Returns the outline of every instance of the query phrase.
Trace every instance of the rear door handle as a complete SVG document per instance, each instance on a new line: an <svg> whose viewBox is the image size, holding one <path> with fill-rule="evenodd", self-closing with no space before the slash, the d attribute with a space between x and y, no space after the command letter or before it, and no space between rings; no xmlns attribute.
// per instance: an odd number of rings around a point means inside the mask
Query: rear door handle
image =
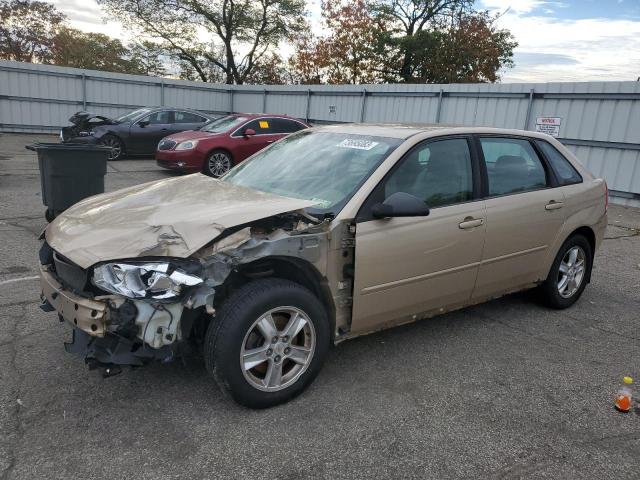
<svg viewBox="0 0 640 480"><path fill-rule="evenodd" d="M266 143L270 144L275 142L275 140L267 140Z"/></svg>
<svg viewBox="0 0 640 480"><path fill-rule="evenodd" d="M554 200L551 200L545 207L545 209L549 211L559 209L563 207L563 202L559 202Z"/></svg>
<svg viewBox="0 0 640 480"><path fill-rule="evenodd" d="M459 226L460 229L469 229L474 228L480 226L484 223L483 219L475 219L472 217L466 217L463 222L460 223Z"/></svg>

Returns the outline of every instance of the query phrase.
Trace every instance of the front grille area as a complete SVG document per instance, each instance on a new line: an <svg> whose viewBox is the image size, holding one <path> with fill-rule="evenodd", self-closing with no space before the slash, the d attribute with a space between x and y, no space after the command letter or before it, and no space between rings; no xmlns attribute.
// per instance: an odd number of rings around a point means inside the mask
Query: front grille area
<svg viewBox="0 0 640 480"><path fill-rule="evenodd" d="M56 275L62 284L78 293L83 292L87 284L87 271L76 265L56 252L54 250L53 257Z"/></svg>
<svg viewBox="0 0 640 480"><path fill-rule="evenodd" d="M165 139L161 140L158 146L158 150L170 150L174 148L176 146L177 142L174 141L169 139Z"/></svg>

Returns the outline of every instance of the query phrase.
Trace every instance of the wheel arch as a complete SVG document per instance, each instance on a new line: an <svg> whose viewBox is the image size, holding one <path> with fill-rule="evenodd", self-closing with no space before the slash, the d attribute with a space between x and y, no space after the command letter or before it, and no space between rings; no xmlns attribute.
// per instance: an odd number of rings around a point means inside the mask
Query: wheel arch
<svg viewBox="0 0 640 480"><path fill-rule="evenodd" d="M584 225L574 229L568 234L564 239L561 245L561 248L567 240L576 235L580 235L586 238L591 248L591 267L592 267L595 254L596 244L596 236L594 230L588 226ZM587 274L586 280L588 284L591 280L591 276L592 268L590 268Z"/></svg>
<svg viewBox="0 0 640 480"><path fill-rule="evenodd" d="M319 299L325 309L330 323L331 341L333 342L335 335L335 321L336 315L335 306L327 280L323 277L315 266L306 260L297 257L279 256L268 256L240 266L225 281L227 291L236 289L252 280L262 278L280 278L292 281L306 288Z"/></svg>

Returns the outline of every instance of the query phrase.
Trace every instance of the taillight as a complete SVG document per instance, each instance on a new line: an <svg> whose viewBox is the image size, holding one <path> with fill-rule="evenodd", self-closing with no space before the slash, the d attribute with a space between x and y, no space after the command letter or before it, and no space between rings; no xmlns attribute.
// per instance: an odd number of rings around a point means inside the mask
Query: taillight
<svg viewBox="0 0 640 480"><path fill-rule="evenodd" d="M608 210L609 202L609 195L608 186L606 182L606 181L604 182L605 188L605 214Z"/></svg>

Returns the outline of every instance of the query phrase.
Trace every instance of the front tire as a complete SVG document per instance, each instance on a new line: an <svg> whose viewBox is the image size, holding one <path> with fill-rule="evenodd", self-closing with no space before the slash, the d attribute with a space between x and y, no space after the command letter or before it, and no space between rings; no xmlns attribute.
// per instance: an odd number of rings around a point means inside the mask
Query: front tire
<svg viewBox="0 0 640 480"><path fill-rule="evenodd" d="M204 350L205 364L223 390L229 393L238 403L251 408L265 408L286 402L299 394L312 382L324 363L330 345L330 330L326 312L318 298L299 284L283 279L269 278L248 283L232 294L208 328Z"/></svg>
<svg viewBox="0 0 640 480"><path fill-rule="evenodd" d="M114 161L120 160L124 154L124 146L122 141L115 135L107 134L100 140L99 144L103 146L111 147L111 152L107 160Z"/></svg>
<svg viewBox="0 0 640 480"><path fill-rule="evenodd" d="M561 247L556 257L546 280L540 288L542 299L547 306L557 309L567 308L575 303L583 293L591 273L593 254L591 246L587 239L581 235L572 235Z"/></svg>
<svg viewBox="0 0 640 480"><path fill-rule="evenodd" d="M203 172L205 174L215 178L219 178L228 172L233 167L233 162L229 153L223 150L214 150L208 155L204 165Z"/></svg>

